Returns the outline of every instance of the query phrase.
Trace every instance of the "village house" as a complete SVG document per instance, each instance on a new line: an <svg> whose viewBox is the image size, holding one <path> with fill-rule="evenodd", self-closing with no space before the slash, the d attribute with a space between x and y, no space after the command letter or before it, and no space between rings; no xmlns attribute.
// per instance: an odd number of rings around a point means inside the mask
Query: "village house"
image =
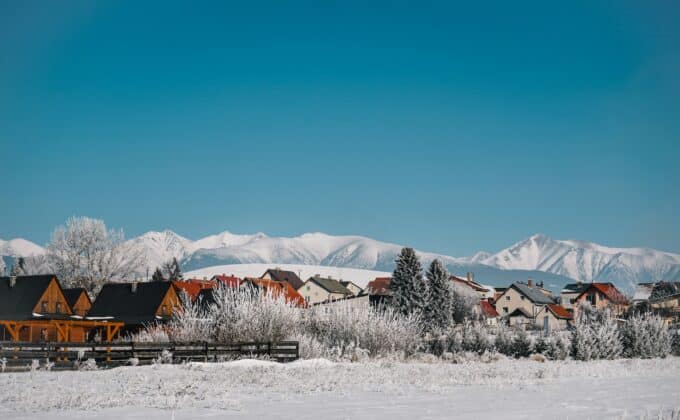
<svg viewBox="0 0 680 420"><path fill-rule="evenodd" d="M577 303L577 298L589 287L589 283L584 283L579 281L575 283L571 283L564 286L560 294L560 304L568 310L572 311Z"/></svg>
<svg viewBox="0 0 680 420"><path fill-rule="evenodd" d="M555 303L555 300L536 288L530 279L527 283L515 282L500 295L495 302L495 306L500 315L504 317L508 317L518 309L523 309L519 313L515 313L514 317L528 316L532 321L538 313L545 305Z"/></svg>
<svg viewBox="0 0 680 420"><path fill-rule="evenodd" d="M266 270L260 277L262 279L266 279L281 282L286 281L296 290L303 286L303 282L297 274L292 271L282 270L278 268Z"/></svg>
<svg viewBox="0 0 680 420"><path fill-rule="evenodd" d="M474 276L472 272L468 272L465 278L460 277L453 275L450 276L450 280L457 286L469 289L479 295L480 299L487 299L495 297L495 292L494 288L482 285L474 280Z"/></svg>
<svg viewBox="0 0 680 420"><path fill-rule="evenodd" d="M256 288L274 297L284 296L286 301L294 304L295 306L302 307L307 306L304 297L297 291L293 288L291 284L286 281L276 281L267 279L255 278L245 278L240 287L251 287Z"/></svg>
<svg viewBox="0 0 680 420"><path fill-rule="evenodd" d="M370 304L376 306L389 304L391 300L391 292L390 288L391 278L389 277L376 277L374 280L370 281L365 289L365 293L369 295L369 300Z"/></svg>
<svg viewBox="0 0 680 420"><path fill-rule="evenodd" d="M541 328L545 331L555 331L567 329L571 324L573 320L573 314L561 305L552 303L554 304L547 304L541 308L534 318L534 322L535 326Z"/></svg>
<svg viewBox="0 0 680 420"><path fill-rule="evenodd" d="M242 279L241 279L233 275L220 274L222 275L215 275L209 280L214 283L221 286L225 286L231 288L237 288L242 284Z"/></svg>
<svg viewBox="0 0 680 420"><path fill-rule="evenodd" d="M497 325L500 318L499 314L493 305L487 300L481 300L478 306L474 309L478 316L488 325L492 326Z"/></svg>
<svg viewBox="0 0 680 420"><path fill-rule="evenodd" d="M63 289L64 295L68 303L72 310L73 314L78 316L83 317L88 313L92 306L92 302L85 288L71 288L67 289Z"/></svg>
<svg viewBox="0 0 680 420"><path fill-rule="evenodd" d="M523 307L517 307L507 315L503 317L506 319L508 325L512 326L525 328L529 326L533 326L535 322L535 317L527 310Z"/></svg>
<svg viewBox="0 0 680 420"><path fill-rule="evenodd" d="M90 331L101 330L104 336L111 340L115 337L122 324L113 322L103 322L82 320L82 316L74 313L56 276L48 274L12 277L0 277L0 340L35 342L47 341L68 342L81 342L85 341ZM81 308L85 308L88 304L84 303Z"/></svg>
<svg viewBox="0 0 680 420"><path fill-rule="evenodd" d="M680 322L680 282L660 282L655 284L646 304L650 310L662 317L667 325L672 325Z"/></svg>
<svg viewBox="0 0 680 420"><path fill-rule="evenodd" d="M123 333L134 333L146 325L154 323L168 321L176 313L181 310L181 302L173 282L135 282L131 283L108 283L103 286L86 318L96 320L111 320L125 323Z"/></svg>
<svg viewBox="0 0 680 420"><path fill-rule="evenodd" d="M326 301L343 299L349 296L353 296L353 293L344 286L337 280L330 278L324 278L319 275L316 275L310 278L297 290L303 297L306 303L310 305L321 302Z"/></svg>
<svg viewBox="0 0 680 420"><path fill-rule="evenodd" d="M607 308L611 310L615 316L623 316L629 306L628 299L611 283L587 283L587 287L581 291L575 299L572 309L574 316L578 316L578 305L588 302L593 308L600 309Z"/></svg>
<svg viewBox="0 0 680 420"><path fill-rule="evenodd" d="M350 291L354 296L358 296L362 293L363 289L353 282L351 281L343 280L339 280L339 283Z"/></svg>
<svg viewBox="0 0 680 420"><path fill-rule="evenodd" d="M208 289L212 289L218 286L219 282L204 280L190 279L188 280L181 280L183 281L176 280L172 282L180 296L180 298L183 292L192 302L196 300L202 290Z"/></svg>

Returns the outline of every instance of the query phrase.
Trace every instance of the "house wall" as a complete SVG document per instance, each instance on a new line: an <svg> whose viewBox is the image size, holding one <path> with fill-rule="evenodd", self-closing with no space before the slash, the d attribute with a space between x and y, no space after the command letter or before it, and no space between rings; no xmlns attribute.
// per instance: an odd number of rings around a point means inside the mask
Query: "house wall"
<svg viewBox="0 0 680 420"><path fill-rule="evenodd" d="M566 319L558 318L549 310L545 306L539 310L534 321L536 326L540 328L544 327L544 322L545 317L548 317L548 323L550 331L558 331L567 329L568 325L568 321Z"/></svg>
<svg viewBox="0 0 680 420"><path fill-rule="evenodd" d="M53 314L57 313L66 314L73 314L55 278L53 278L45 291L33 309L33 313L46 313ZM57 311L58 303L60 307L60 311ZM43 304L43 303L46 303L46 309Z"/></svg>
<svg viewBox="0 0 680 420"><path fill-rule="evenodd" d="M367 310L370 306L370 300L368 294L363 296L347 299L338 300L326 303L324 303L311 307L316 311L319 316L323 318L324 314L332 309L340 307L342 308L346 308L351 311Z"/></svg>
<svg viewBox="0 0 680 420"><path fill-rule="evenodd" d="M162 317L168 317L180 310L181 304L179 297L175 291L174 287L170 287L167 292L161 303L157 309L155 315Z"/></svg>
<svg viewBox="0 0 680 420"><path fill-rule="evenodd" d="M540 310L541 306L534 305L533 302L514 288L509 288L498 300L495 304L497 312L502 316L506 316L511 313L517 308L521 308L534 315Z"/></svg>
<svg viewBox="0 0 680 420"><path fill-rule="evenodd" d="M317 284L309 280L307 280L300 289L297 290L302 296L308 304L312 304L322 302L326 300L334 300L341 299L345 297L345 295L340 293L330 293L321 287Z"/></svg>
<svg viewBox="0 0 680 420"><path fill-rule="evenodd" d="M576 304L576 300L580 293L561 293L561 304L564 308L569 309L573 309Z"/></svg>
<svg viewBox="0 0 680 420"><path fill-rule="evenodd" d="M523 316L510 316L512 317L508 317L508 324L511 326L525 326L530 324L534 321Z"/></svg>
<svg viewBox="0 0 680 420"><path fill-rule="evenodd" d="M87 296L86 297L83 291L72 308L74 314L78 315L83 316L89 311L92 305L91 305L90 301Z"/></svg>
<svg viewBox="0 0 680 420"><path fill-rule="evenodd" d="M590 289L577 299L577 304L574 310L575 317L578 311L578 305L582 304L586 302L590 303L594 308L598 309L611 308L616 316L621 316L627 311L627 305L615 304L609 300L607 296L595 289Z"/></svg>

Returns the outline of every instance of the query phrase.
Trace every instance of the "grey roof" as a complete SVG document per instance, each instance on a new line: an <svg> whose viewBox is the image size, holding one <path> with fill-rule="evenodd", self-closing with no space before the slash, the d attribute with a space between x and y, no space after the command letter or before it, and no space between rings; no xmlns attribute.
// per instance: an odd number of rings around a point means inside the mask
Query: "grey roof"
<svg viewBox="0 0 680 420"><path fill-rule="evenodd" d="M91 309L86 317L112 317L117 321L121 321L127 324L137 325L156 321L156 311L169 290L173 287L172 282L139 282L136 291L132 293L132 283L111 283L105 284L95 300Z"/></svg>
<svg viewBox="0 0 680 420"><path fill-rule="evenodd" d="M321 287L330 293L353 294L352 292L345 287L338 281L334 279L325 278L321 277L312 277L307 281L313 281Z"/></svg>
<svg viewBox="0 0 680 420"><path fill-rule="evenodd" d="M9 320L27 320L33 318L33 310L46 290L55 275L32 275L30 276L20 276L16 277L14 286L10 286L10 277L0 277L0 319Z"/></svg>
<svg viewBox="0 0 680 420"><path fill-rule="evenodd" d="M531 300L533 303L540 304L544 304L555 303L554 299L545 295L545 294L540 291L530 287L526 284L517 282L510 285Z"/></svg>
<svg viewBox="0 0 680 420"><path fill-rule="evenodd" d="M572 283L565 285L562 291L564 293L581 293L587 289L589 287L590 283L584 283L580 282L582 283Z"/></svg>
<svg viewBox="0 0 680 420"><path fill-rule="evenodd" d="M303 281L302 281L297 274L292 271L276 269L269 269L259 278L263 278L268 272L272 280L279 281L285 281L289 283L293 288L297 290L303 285Z"/></svg>

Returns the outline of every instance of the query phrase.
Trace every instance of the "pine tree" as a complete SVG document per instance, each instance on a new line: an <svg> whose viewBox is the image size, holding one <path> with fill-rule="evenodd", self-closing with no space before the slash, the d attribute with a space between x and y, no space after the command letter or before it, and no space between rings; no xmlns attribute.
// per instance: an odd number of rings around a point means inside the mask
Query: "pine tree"
<svg viewBox="0 0 680 420"><path fill-rule="evenodd" d="M447 270L439 260L435 258L430 265L426 275L428 281L427 288L427 298L424 310L424 318L426 330L443 330L451 323L452 317L450 289L448 284L449 280L449 276Z"/></svg>
<svg viewBox="0 0 680 420"><path fill-rule="evenodd" d="M390 286L392 293L392 304L398 312L406 315L416 313L422 313L425 306L426 286L422 276L422 268L419 259L412 248L403 248L396 261L396 267L394 271Z"/></svg>
<svg viewBox="0 0 680 420"><path fill-rule="evenodd" d="M180 268L179 264L176 258L174 256L173 259L169 262L164 265L164 269L167 274L167 279L171 281L178 280L183 280L183 275Z"/></svg>
<svg viewBox="0 0 680 420"><path fill-rule="evenodd" d="M157 267L152 276L152 281L156 282L160 282L167 281L163 274L161 270Z"/></svg>
<svg viewBox="0 0 680 420"><path fill-rule="evenodd" d="M25 259L22 257L17 258L19 259L15 259L15 261L10 272L10 276L21 276L26 274Z"/></svg>

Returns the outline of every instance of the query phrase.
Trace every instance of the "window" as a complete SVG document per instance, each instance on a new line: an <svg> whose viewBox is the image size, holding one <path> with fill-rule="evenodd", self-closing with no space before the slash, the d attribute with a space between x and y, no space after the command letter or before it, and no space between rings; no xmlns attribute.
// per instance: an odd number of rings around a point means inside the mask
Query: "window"
<svg viewBox="0 0 680 420"><path fill-rule="evenodd" d="M311 288L308 284L306 287L307 292L308 291L312 289Z"/></svg>
<svg viewBox="0 0 680 420"><path fill-rule="evenodd" d="M520 298L523 302L525 300L525 296L523 295L521 295Z"/></svg>
<svg viewBox="0 0 680 420"><path fill-rule="evenodd" d="M55 312L58 314L60 314L62 310L62 307L60 302L57 302L56 304L56 308Z"/></svg>
<svg viewBox="0 0 680 420"><path fill-rule="evenodd" d="M506 300L510 300L511 298L508 294L506 297Z"/></svg>
<svg viewBox="0 0 680 420"><path fill-rule="evenodd" d="M48 309L48 303L47 301L43 301L41 304L41 312L46 313L47 313Z"/></svg>
<svg viewBox="0 0 680 420"><path fill-rule="evenodd" d="M309 296L305 296L305 298L304 298L306 303L309 303L310 299L310 298Z"/></svg>
<svg viewBox="0 0 680 420"><path fill-rule="evenodd" d="M570 299L570 303L573 304L575 304L576 300L577 299Z"/></svg>
<svg viewBox="0 0 680 420"><path fill-rule="evenodd" d="M503 311L506 315L508 312L508 307L503 307Z"/></svg>

